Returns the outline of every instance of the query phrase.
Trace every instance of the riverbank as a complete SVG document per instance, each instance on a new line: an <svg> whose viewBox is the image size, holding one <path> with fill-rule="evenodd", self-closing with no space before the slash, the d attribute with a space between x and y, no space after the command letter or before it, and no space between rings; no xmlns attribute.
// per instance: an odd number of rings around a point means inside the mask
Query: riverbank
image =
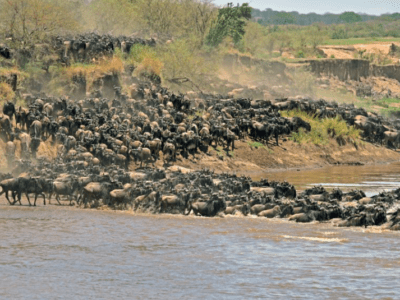
<svg viewBox="0 0 400 300"><path fill-rule="evenodd" d="M218 172L230 172L251 173L289 170L308 169L312 169L336 165L369 165L396 162L400 160L400 153L383 147L364 142L360 142L358 145L350 144L339 146L335 139L331 139L327 145L301 144L286 139L281 141L279 146L273 145L263 145L249 140L237 141L233 152L224 150L220 147L216 148L210 147L209 154L196 154L195 158L184 159L179 156L176 165L194 170L206 168L214 170ZM157 165L162 168L162 164L160 161Z"/></svg>
<svg viewBox="0 0 400 300"><path fill-rule="evenodd" d="M193 170L198 170L206 168L219 172L235 172L243 174L256 174L266 172L270 172L308 170L329 166L345 165L350 166L385 164L400 161L400 153L393 150L366 142L360 142L356 145L349 143L343 146L339 146L335 139L331 139L327 145L316 145L311 143L301 144L285 139L280 141L280 145L271 144L265 145L249 140L245 140L235 141L235 151L229 151L220 147L209 147L209 152L206 154L202 152L196 153L194 157L191 155L186 159L179 155L173 165ZM56 155L56 146L52 146L50 142L46 142L41 144L38 151L38 157L54 158ZM6 172L5 144L0 139L0 162L2 166L0 171ZM160 160L156 163L156 167L161 168L168 168L168 165L164 165L161 152ZM130 171L137 170L140 166L130 163ZM20 142L16 140L17 152L17 158L20 154Z"/></svg>

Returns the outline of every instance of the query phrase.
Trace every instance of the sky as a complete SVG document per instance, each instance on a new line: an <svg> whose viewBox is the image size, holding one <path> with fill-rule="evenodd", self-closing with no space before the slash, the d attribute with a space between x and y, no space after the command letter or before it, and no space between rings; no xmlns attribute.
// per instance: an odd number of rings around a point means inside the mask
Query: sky
<svg viewBox="0 0 400 300"><path fill-rule="evenodd" d="M250 0L246 1L222 0L214 0L214 3L218 5L225 5L229 2L233 2L234 5L248 2L253 7L262 10L269 8L280 11L297 11L301 13L308 13L313 12L319 14L323 14L327 12L334 13L341 13L345 11L353 11L359 13L364 13L372 15L380 15L386 13L391 13L400 12L400 0Z"/></svg>

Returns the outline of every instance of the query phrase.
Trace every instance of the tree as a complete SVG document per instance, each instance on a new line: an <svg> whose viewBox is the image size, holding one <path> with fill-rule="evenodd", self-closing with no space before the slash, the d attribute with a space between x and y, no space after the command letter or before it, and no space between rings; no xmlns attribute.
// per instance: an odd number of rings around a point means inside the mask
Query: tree
<svg viewBox="0 0 400 300"><path fill-rule="evenodd" d="M143 0L139 6L139 13L143 19L147 29L156 34L169 37L180 29L178 23L179 25L179 12L177 12L179 3L173 0Z"/></svg>
<svg viewBox="0 0 400 300"><path fill-rule="evenodd" d="M307 35L309 36L309 40L314 51L316 51L318 46L322 44L327 38L326 33L324 32L322 27L321 24L315 24L315 25L310 27L308 32Z"/></svg>
<svg viewBox="0 0 400 300"><path fill-rule="evenodd" d="M16 49L29 49L37 43L42 42L45 37L51 34L56 34L76 29L78 25L71 12L71 2L63 2L60 0L0 0L0 24L2 31L8 37L12 39L13 45Z"/></svg>
<svg viewBox="0 0 400 300"><path fill-rule="evenodd" d="M353 23L360 22L362 21L362 17L359 15L353 12L343 12L339 17L339 21L346 23Z"/></svg>
<svg viewBox="0 0 400 300"><path fill-rule="evenodd" d="M244 30L246 24L245 20L250 20L252 8L246 3L242 4L242 6L233 7L232 3L229 3L227 7L219 9L218 16L216 20L211 28L209 33L206 39L208 45L216 47L222 42L224 38L228 36L232 38L235 44L239 43L245 33L245 28Z"/></svg>
<svg viewBox="0 0 400 300"><path fill-rule="evenodd" d="M191 8L191 12L188 16L188 22L187 22L190 26L189 31L195 29L195 33L197 37L200 42L200 46L202 46L206 35L210 29L212 22L216 16L216 11L215 7L210 0L195 1L191 0L186 0L192 5L188 6ZM193 23L193 26L190 25Z"/></svg>
<svg viewBox="0 0 400 300"><path fill-rule="evenodd" d="M137 27L136 5L130 0L94 0L85 8L84 13L85 28L91 31L96 31L103 34L106 33L111 33L115 35L122 34L131 34Z"/></svg>
<svg viewBox="0 0 400 300"><path fill-rule="evenodd" d="M206 55L201 51L195 48L192 48L191 45L186 42L186 40L180 39L168 44L162 45L159 49L159 54L163 63L162 76L165 81L171 83L178 83L179 79L189 81L197 86L201 86L205 79L217 73L218 64L216 60L218 56L214 55Z"/></svg>
<svg viewBox="0 0 400 300"><path fill-rule="evenodd" d="M346 28L344 27L334 27L334 30L331 37L333 39L346 39L348 38L348 34ZM340 25L343 26L345 25Z"/></svg>
<svg viewBox="0 0 400 300"><path fill-rule="evenodd" d="M273 18L273 22L274 24L283 25L288 24L292 24L296 23L296 17L291 14L292 13L282 12L278 12Z"/></svg>
<svg viewBox="0 0 400 300"><path fill-rule="evenodd" d="M293 38L289 32L287 31L278 31L273 33L268 36L269 39L273 39L279 51L281 56L283 56L282 55L286 48L291 48L294 46L293 43Z"/></svg>

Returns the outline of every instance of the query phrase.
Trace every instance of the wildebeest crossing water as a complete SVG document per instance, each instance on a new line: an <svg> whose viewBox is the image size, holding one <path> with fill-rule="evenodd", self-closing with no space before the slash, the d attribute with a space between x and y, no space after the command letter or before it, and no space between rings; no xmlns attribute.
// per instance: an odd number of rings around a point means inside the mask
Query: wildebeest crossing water
<svg viewBox="0 0 400 300"><path fill-rule="evenodd" d="M359 189L333 189L316 185L297 190L291 181L258 179L206 170L170 170L169 166L176 162L177 153L182 157L194 156L200 152L207 153L210 145L235 150L235 139L246 136L257 142L279 144L279 140L300 129L307 131L312 126L300 118L283 118L279 109L298 109L321 118L340 117L350 125L358 125L366 140L397 148L399 143L399 124L350 105L341 105L303 98L283 99L275 102L246 99L228 99L213 95L206 95L198 101L191 101L183 95L176 95L159 86L139 83L131 86L130 95L122 94L120 88L115 87L115 98L112 102L97 94L80 101L49 97L33 97L28 110L16 108L10 103L3 107L0 136L8 143L18 138L21 142L21 160L15 162L15 148L7 147L7 161L13 174L1 174L0 186L6 197L0 211L1 240L0 277L0 296L6 298L28 298L32 295L39 295L43 298L213 298L305 297L309 298L317 293L327 296L347 297L353 293L368 297L396 295L395 286L397 275L392 263L397 260L396 233L384 229L400 229L399 211L400 189L368 195ZM37 149L45 140L57 145L57 155L54 159L36 158ZM75 204L82 208L99 208L124 212L81 210L65 205L43 207L50 202ZM162 158L165 168L148 168ZM140 168L135 171L129 165L140 163ZM377 274L382 266L391 272ZM27 202L37 207L18 206ZM203 116L195 115L199 109L205 112ZM374 274L383 280L375 281Z"/></svg>
<svg viewBox="0 0 400 300"><path fill-rule="evenodd" d="M176 215L133 214L129 212L85 210L67 206L50 205L33 208L8 205L3 198L0 213L1 240L0 273L0 298L11 299L33 299L32 295L39 295L43 299L108 299L112 298L131 299L182 299L212 298L247 299L280 297L299 298L351 298L355 296L370 299L382 298L395 299L400 292L397 286L400 256L398 250L400 243L398 232L384 230L380 227L362 227L340 228L324 223L295 224L286 220L233 216L222 218L210 218ZM367 190L370 196L386 188L388 184L377 185L388 177L393 187L400 182L398 174L399 165L359 167L337 167L318 170L297 172L297 176L304 178L302 182L297 178L296 187L325 183L334 184L333 177L345 173L349 184L356 185L368 182L376 187ZM293 172L267 174L278 179L293 178ZM346 183L344 179L338 185Z"/></svg>

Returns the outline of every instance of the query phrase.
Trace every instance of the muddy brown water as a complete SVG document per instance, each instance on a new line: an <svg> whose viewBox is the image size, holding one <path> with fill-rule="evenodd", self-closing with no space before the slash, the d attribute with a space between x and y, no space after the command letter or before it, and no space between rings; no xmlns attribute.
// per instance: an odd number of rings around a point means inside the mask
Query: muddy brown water
<svg viewBox="0 0 400 300"><path fill-rule="evenodd" d="M383 231L379 228L337 228L327 224L294 224L284 220L270 220L247 217L206 218L163 215L159 216L140 215L124 212L85 210L64 206L12 207L1 201L0 210L0 299L258 299L263 298L296 299L397 299L400 294L398 279L400 275L400 233ZM266 174L261 176L276 180L286 179L300 187L321 183L333 186L367 188L370 193L400 186L400 164L362 167L337 167L308 171Z"/></svg>
<svg viewBox="0 0 400 300"><path fill-rule="evenodd" d="M297 191L301 191L316 185L322 185L328 190L336 187L346 191L353 189L360 189L370 196L386 190L392 190L400 187L400 162L398 163L359 166L337 166L306 170L299 171L295 169L288 171L257 173L250 173L244 174L250 176L255 180L259 180L262 178L266 178L270 180L281 181L286 181L296 186Z"/></svg>

